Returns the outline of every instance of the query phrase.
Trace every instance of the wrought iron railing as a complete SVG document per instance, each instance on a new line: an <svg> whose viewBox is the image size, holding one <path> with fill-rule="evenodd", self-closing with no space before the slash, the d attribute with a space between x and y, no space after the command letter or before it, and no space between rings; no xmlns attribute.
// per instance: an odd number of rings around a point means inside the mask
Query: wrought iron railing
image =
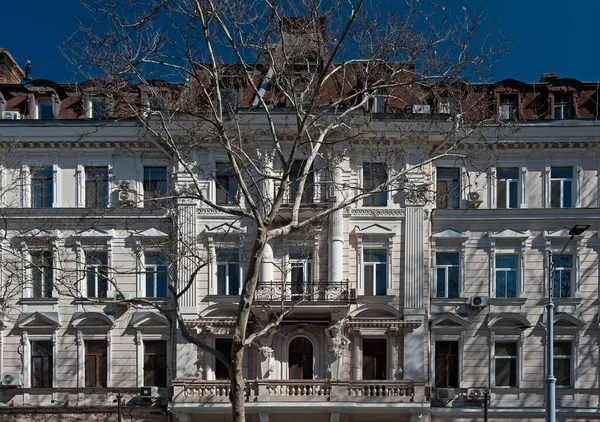
<svg viewBox="0 0 600 422"><path fill-rule="evenodd" d="M349 280L344 280L340 282L317 281L297 282L259 282L255 292L255 300L261 301L347 301L350 299L349 290Z"/></svg>

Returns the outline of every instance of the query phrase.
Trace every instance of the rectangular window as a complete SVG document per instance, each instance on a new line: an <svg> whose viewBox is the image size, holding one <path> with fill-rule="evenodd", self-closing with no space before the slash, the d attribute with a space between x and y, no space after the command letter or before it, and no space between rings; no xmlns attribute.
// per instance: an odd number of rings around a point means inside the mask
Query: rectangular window
<svg viewBox="0 0 600 422"><path fill-rule="evenodd" d="M300 177L304 168L306 161L302 160L295 160L292 164L290 171L289 182L289 201L293 202L300 193ZM314 198L314 173L313 169L310 169L307 174L303 192L302 193L301 202L306 203L313 202Z"/></svg>
<svg viewBox="0 0 600 422"><path fill-rule="evenodd" d="M572 119L573 113L572 95L568 94L562 94L558 95L554 95L554 119L559 120Z"/></svg>
<svg viewBox="0 0 600 422"><path fill-rule="evenodd" d="M496 292L496 297L501 298L517 298L517 271L518 255L497 255L495 260Z"/></svg>
<svg viewBox="0 0 600 422"><path fill-rule="evenodd" d="M217 264L217 295L240 295L240 266L239 249L219 249L216 254Z"/></svg>
<svg viewBox="0 0 600 422"><path fill-rule="evenodd" d="M363 380L385 380L387 371L387 343L385 339L363 339Z"/></svg>
<svg viewBox="0 0 600 422"><path fill-rule="evenodd" d="M519 169L516 167L499 167L496 172L497 182L497 208L502 209L508 209L506 208L514 209L518 207Z"/></svg>
<svg viewBox="0 0 600 422"><path fill-rule="evenodd" d="M90 101L91 111L91 119L103 119L108 117L108 102L106 97L92 97Z"/></svg>
<svg viewBox="0 0 600 422"><path fill-rule="evenodd" d="M224 205L238 204L238 185L230 165L229 163L216 163L216 198L217 204Z"/></svg>
<svg viewBox="0 0 600 422"><path fill-rule="evenodd" d="M143 184L145 204L146 207L158 207L162 205L161 201L158 199L165 197L167 193L167 167L154 167L144 166L144 177Z"/></svg>
<svg viewBox="0 0 600 422"><path fill-rule="evenodd" d="M32 297L37 298L51 298L53 295L53 259L51 251L35 251L30 253L31 259L31 271L33 288Z"/></svg>
<svg viewBox="0 0 600 422"><path fill-rule="evenodd" d="M308 288L312 278L312 252L295 247L291 247L289 250L291 291L292 299L297 299L304 298L309 289Z"/></svg>
<svg viewBox="0 0 600 422"><path fill-rule="evenodd" d="M53 204L53 197L54 193L53 178L54 173L52 167L41 167L32 170L31 176L32 208L51 208Z"/></svg>
<svg viewBox="0 0 600 422"><path fill-rule="evenodd" d="M163 341L148 341L144 340L144 365L143 369L144 375L144 386L148 386L167 387L167 342Z"/></svg>
<svg viewBox="0 0 600 422"><path fill-rule="evenodd" d="M86 253L86 286L87 288L86 297L93 298L106 298L108 289L108 271L107 252L102 253Z"/></svg>
<svg viewBox="0 0 600 422"><path fill-rule="evenodd" d="M552 255L553 269L553 297L572 297L572 255Z"/></svg>
<svg viewBox="0 0 600 422"><path fill-rule="evenodd" d="M500 98L499 111L499 116L498 116L500 120L513 120L518 119L519 115L518 98L518 94L501 94L499 100Z"/></svg>
<svg viewBox="0 0 600 422"><path fill-rule="evenodd" d="M459 286L460 282L459 269L459 253L446 253L438 252L436 255L436 296L446 298L459 298Z"/></svg>
<svg viewBox="0 0 600 422"><path fill-rule="evenodd" d="M387 251L379 249L365 249L363 253L364 261L364 296L387 295Z"/></svg>
<svg viewBox="0 0 600 422"><path fill-rule="evenodd" d="M37 98L37 119L53 119L55 118L53 110L53 105L52 98Z"/></svg>
<svg viewBox="0 0 600 422"><path fill-rule="evenodd" d="M161 254L155 253L147 253L144 255L145 275L145 297L163 298L167 296L168 285L167 268L166 260Z"/></svg>
<svg viewBox="0 0 600 422"><path fill-rule="evenodd" d="M215 338L215 349L224 355L226 358L230 358L231 354L232 344L232 339L220 338ZM218 380L229 380L230 378L228 369L225 364L215 357L215 378Z"/></svg>
<svg viewBox="0 0 600 422"><path fill-rule="evenodd" d="M565 166L566 167L551 167L551 184L550 188L551 192L551 208L571 208L573 205L572 197L573 185L573 168Z"/></svg>
<svg viewBox="0 0 600 422"><path fill-rule="evenodd" d="M53 341L31 341L31 388L52 388L53 380Z"/></svg>
<svg viewBox="0 0 600 422"><path fill-rule="evenodd" d="M516 342L495 342L495 385L505 387L518 387L517 366L518 350Z"/></svg>
<svg viewBox="0 0 600 422"><path fill-rule="evenodd" d="M107 387L107 342L100 340L85 340L85 387Z"/></svg>
<svg viewBox="0 0 600 422"><path fill-rule="evenodd" d="M387 166L385 164L377 163L364 163L363 170L363 186L364 192L368 192L387 182L388 178ZM387 188L382 191L375 193L363 199L363 206L387 206Z"/></svg>
<svg viewBox="0 0 600 422"><path fill-rule="evenodd" d="M569 341L554 341L554 360L553 369L556 380L556 385L566 387L572 386L571 376L572 368L572 343Z"/></svg>
<svg viewBox="0 0 600 422"><path fill-rule="evenodd" d="M448 209L458 209L460 205L460 172L458 168L450 168L438 167L436 173L437 180L436 185L436 204L437 208Z"/></svg>
<svg viewBox="0 0 600 422"><path fill-rule="evenodd" d="M108 167L85 167L85 202L86 208L104 208L108 206Z"/></svg>
<svg viewBox="0 0 600 422"><path fill-rule="evenodd" d="M435 341L435 387L440 388L455 388L459 387L459 359L458 348L459 346L457 341Z"/></svg>

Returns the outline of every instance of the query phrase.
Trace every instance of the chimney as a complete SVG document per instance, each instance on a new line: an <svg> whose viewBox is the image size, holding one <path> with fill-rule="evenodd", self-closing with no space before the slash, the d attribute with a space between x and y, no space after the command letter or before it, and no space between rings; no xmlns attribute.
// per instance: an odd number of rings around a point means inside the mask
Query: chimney
<svg viewBox="0 0 600 422"><path fill-rule="evenodd" d="M556 73L543 73L540 78L540 82L543 83L547 83L558 79L558 74Z"/></svg>
<svg viewBox="0 0 600 422"><path fill-rule="evenodd" d="M24 71L22 70L11 55L6 49L0 47L0 83L19 84L21 80L25 75Z"/></svg>

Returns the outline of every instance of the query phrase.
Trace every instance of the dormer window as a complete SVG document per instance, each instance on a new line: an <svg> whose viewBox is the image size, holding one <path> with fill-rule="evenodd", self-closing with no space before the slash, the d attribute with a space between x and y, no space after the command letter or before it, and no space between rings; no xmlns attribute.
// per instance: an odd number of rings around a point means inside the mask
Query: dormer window
<svg viewBox="0 0 600 422"><path fill-rule="evenodd" d="M561 120L572 119L573 115L573 103L571 94L559 94L554 96L554 119Z"/></svg>
<svg viewBox="0 0 600 422"><path fill-rule="evenodd" d="M438 108L437 113L443 115L451 115L451 116L455 115L456 111L456 105L454 101L452 99L448 98L441 98L438 102Z"/></svg>
<svg viewBox="0 0 600 422"><path fill-rule="evenodd" d="M499 99L498 118L501 120L513 120L519 118L518 94L500 94Z"/></svg>
<svg viewBox="0 0 600 422"><path fill-rule="evenodd" d="M37 98L37 119L54 119L53 107L52 98Z"/></svg>
<svg viewBox="0 0 600 422"><path fill-rule="evenodd" d="M102 119L108 117L108 102L106 97L102 97L98 96L99 97L92 97L90 101L91 113L91 119Z"/></svg>

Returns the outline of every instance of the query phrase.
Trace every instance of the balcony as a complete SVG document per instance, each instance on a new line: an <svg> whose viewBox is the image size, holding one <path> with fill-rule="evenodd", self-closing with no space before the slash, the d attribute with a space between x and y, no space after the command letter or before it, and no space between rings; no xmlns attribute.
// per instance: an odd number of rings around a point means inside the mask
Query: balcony
<svg viewBox="0 0 600 422"><path fill-rule="evenodd" d="M350 298L349 280L347 279L340 282L334 282L320 281L299 283L295 282L275 282L259 283L256 288L254 300L267 302L276 301L308 301L313 302L317 301L340 302L348 302Z"/></svg>
<svg viewBox="0 0 600 422"><path fill-rule="evenodd" d="M425 392L425 381L420 382L410 381L342 381L320 380L257 380L246 382L246 402L323 402L374 403L420 403L426 401ZM193 379L185 380L179 380L173 381L173 403L229 403L230 386L229 381L205 381Z"/></svg>

